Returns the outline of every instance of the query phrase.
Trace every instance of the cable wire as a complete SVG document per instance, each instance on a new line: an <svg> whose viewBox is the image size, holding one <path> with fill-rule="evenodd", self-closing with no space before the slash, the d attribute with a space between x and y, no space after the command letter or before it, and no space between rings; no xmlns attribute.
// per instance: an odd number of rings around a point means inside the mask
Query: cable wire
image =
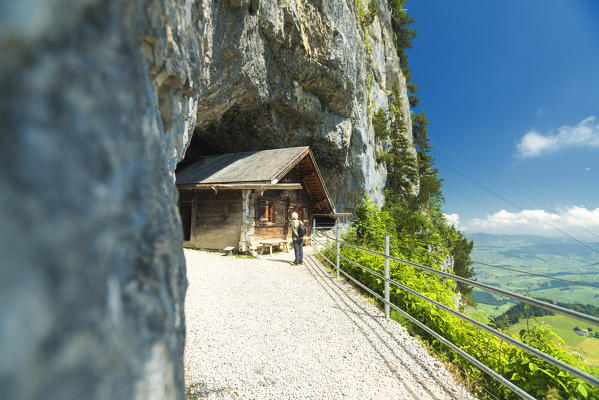
<svg viewBox="0 0 599 400"><path fill-rule="evenodd" d="M595 386L599 387L599 378L595 377L548 354L516 339L502 332L476 320L444 304L430 298L394 280L384 276L358 263L355 264L359 267L407 292L424 300L487 332L553 365L574 375ZM360 282L341 269L339 271L377 298L403 314L408 315L405 311L400 309L394 304L386 300L365 285ZM399 259L363 248L357 247L360 250L380 255L387 258L396 260L414 265L416 264ZM454 344L449 342L455 348L466 354L471 358L472 357ZM484 367L496 374L497 373L485 365ZM341 243L356 247L347 243L339 241ZM419 324L425 326L422 322L418 321ZM420 268L427 268L429 267L419 266ZM505 382L511 383L503 378ZM410 319L414 319L411 315Z"/></svg>
<svg viewBox="0 0 599 400"><path fill-rule="evenodd" d="M394 304L386 301L384 298L340 268L340 273L359 287L363 289L374 297L386 304L416 325L431 335L470 362L489 375L494 379L507 387L520 397L527 400L535 400L534 398L522 389L468 353L435 331ZM322 257L324 257L321 253L317 251Z"/></svg>
<svg viewBox="0 0 599 400"><path fill-rule="evenodd" d="M383 253L357 246L340 240L339 243L356 249L362 251L383 257L387 257L391 260L403 263L439 276L461 282L473 286L532 305L538 307L584 321L592 323L599 326L599 318L549 303L530 297L498 288L490 285L449 273L392 256L387 256ZM334 241L337 240L321 232L319 234ZM393 280L382 277L383 279L395 284Z"/></svg>
<svg viewBox="0 0 599 400"><path fill-rule="evenodd" d="M444 168L446 168L463 177L463 178L480 187L497 197L503 200L516 208L521 211L525 209L511 200L479 182L456 169L444 163ZM544 221L541 222L575 241L579 244L595 253L599 251L597 250L566 232L561 229L554 226Z"/></svg>
<svg viewBox="0 0 599 400"><path fill-rule="evenodd" d="M599 388L599 378L589 374L544 352L518 340L504 333L449 307L418 292L387 276L382 275L352 260L352 264L392 284L400 289L424 300L489 333L543 360ZM337 267L339 272L383 302L413 322L474 364L508 387L524 399L535 399L520 388L491 369L484 364L413 317L406 312L382 297L342 269ZM393 260L460 281L468 281L475 285L497 293L507 295L514 298L519 297L530 304L535 302L542 307L549 309L554 308L560 312L575 315L579 318L592 320L599 324L599 319L554 305L499 289L494 288L440 271L375 251L353 245L320 232L321 236L331 239L337 242L357 249L366 252L381 256L387 259ZM316 249L314 249L332 265L335 265ZM314 240L318 232L314 232ZM315 243L323 243L316 240ZM343 256L347 261L351 260ZM337 248L337 255L340 255Z"/></svg>
<svg viewBox="0 0 599 400"><path fill-rule="evenodd" d="M485 187L481 184L473 179L468 178L463 174L443 163L445 167L457 173L463 177L469 180L476 185L480 186L487 191L523 211L523 208L510 200ZM499 183L505 186L509 189L517 193L535 203L539 205L545 210L554 214L558 214L556 211L518 189L496 180ZM445 149L436 142L434 147L438 148L448 154L456 160L461 160L451 152ZM582 242L572 236L545 222L543 222L547 225L576 241L582 244ZM597 238L599 238L599 235L577 224L571 224ZM512 180L523 186L527 186L517 181L515 178L507 176ZM499 173L498 169L492 168L494 169ZM584 247L591 248L587 246L583 244ZM530 191L532 189L528 188L526 189ZM591 249L595 251L597 250Z"/></svg>
<svg viewBox="0 0 599 400"><path fill-rule="evenodd" d="M554 214L558 214L558 212L543 203L537 199L532 197L526 193L501 181L497 180L498 184L499 183L523 197L542 207L544 209ZM528 185L524 184L513 177L503 173L496 168L491 167L497 175L502 175L509 180L511 180L522 187L524 187L529 191L535 191ZM435 147L441 150L449 155L456 160L460 162L460 158L454 154L437 143L435 143ZM595 237L599 239L599 235L577 224L573 223L573 225ZM537 191L536 193L540 195Z"/></svg>
<svg viewBox="0 0 599 400"><path fill-rule="evenodd" d="M561 281L577 285L599 288L598 284L587 283L578 281L573 281L565 279L554 277L547 275L530 272L520 270L513 268L496 265L488 264L480 261L472 260L474 264L478 264L490 267L507 270L520 273L527 275L542 277L552 280Z"/></svg>

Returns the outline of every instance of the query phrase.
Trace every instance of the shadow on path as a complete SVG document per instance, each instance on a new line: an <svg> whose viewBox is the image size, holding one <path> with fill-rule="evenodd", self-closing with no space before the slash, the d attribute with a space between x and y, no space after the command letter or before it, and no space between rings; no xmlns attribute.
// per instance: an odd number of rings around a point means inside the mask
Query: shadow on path
<svg viewBox="0 0 599 400"><path fill-rule="evenodd" d="M411 351L391 332L381 323L381 319L385 319L384 315L374 315L366 310L358 303L348 295L340 283L314 256L308 256L305 260L306 268L337 306L357 328L379 356L391 372L410 393L415 400L419 400L420 396L409 387L393 365L393 361L399 363L412 377L414 382L418 383L433 399L438 397L429 390L425 382L420 382L419 376L415 375L403 361L401 355L397 353L393 346L397 346L412 358L419 366L422 372L426 374L428 379L435 382L448 398L458 400L455 396L442 381L437 378L435 371L431 371L428 366L418 361L418 356ZM394 357L390 360L380 351L370 338L368 331L379 339L380 343L385 346ZM380 330L385 331L387 337L383 338L379 333ZM374 325L378 325L378 331Z"/></svg>
<svg viewBox="0 0 599 400"><path fill-rule="evenodd" d="M264 260L271 262L275 262L284 263L292 267L291 265L291 261L294 261L292 260L276 259L272 258L265 258Z"/></svg>

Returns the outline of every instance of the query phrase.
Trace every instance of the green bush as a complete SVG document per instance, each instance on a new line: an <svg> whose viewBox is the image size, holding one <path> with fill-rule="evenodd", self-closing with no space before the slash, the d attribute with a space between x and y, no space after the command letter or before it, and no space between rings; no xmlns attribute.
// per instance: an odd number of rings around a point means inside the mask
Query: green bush
<svg viewBox="0 0 599 400"><path fill-rule="evenodd" d="M378 11L376 4L376 0L371 0L367 3L363 3L363 0L357 0L358 10L359 14L360 24L363 30L366 30L367 27L373 23Z"/></svg>
<svg viewBox="0 0 599 400"><path fill-rule="evenodd" d="M390 232L391 255L429 266L439 266L450 254L454 262L454 274L468 278L474 276L470 254L473 244L452 226L448 226L442 212L443 196L441 182L431 154L431 145L427 130L429 123L424 112L412 114L412 141L406 139L409 116L403 115L401 91L396 87L389 90L389 108L372 113L372 127L380 146L376 159L378 163L385 163L387 174L384 209L380 210L366 200L363 205L357 208L352 228L343 238L347 241L382 252L384 248L384 232ZM425 301L397 288L392 288L391 300L401 308L536 397L551 399L599 399L599 390L503 341L492 335ZM403 264L391 263L391 278L455 310L462 305L457 299L456 291L461 294L463 301L471 303L471 287L451 281ZM417 85L413 83L406 50L411 47L417 31L409 27L414 20L408 14L404 0L387 0L391 15L395 46L407 84L408 100L412 108L418 104ZM577 357L566 350L561 339L544 324L521 332L518 336L520 340L572 365L599 376L599 370L593 370ZM470 381L479 381L499 398L506 399L517 398L514 394L439 342L413 326L414 331L429 341L430 347L448 361L465 371ZM352 276L379 294L383 292L383 281L348 262L342 261L342 268ZM343 255L379 273L383 273L383 262L379 257L343 246ZM357 0L365 41L369 37L368 28L377 14L374 1ZM490 319L481 313L477 318L482 322ZM370 117L370 99L367 106Z"/></svg>
<svg viewBox="0 0 599 400"><path fill-rule="evenodd" d="M515 347L443 310L419 298L391 285L390 301L476 358L535 397L555 399L599 399L599 390L577 378ZM439 266L445 257L442 251L430 251L431 247L440 250L444 249L442 237L433 235L425 237L397 230L397 222L388 210L381 210L367 200L357 208L352 227L343 237L345 241L380 252L384 252L384 233L390 232L390 251L392 256L429 266ZM390 265L390 278L453 309L458 309L455 299L455 283L411 266L392 261ZM518 339L550 355L589 373L597 374L578 357L565 349L563 341L546 325L539 325L519 332ZM438 341L416 327L411 327L414 331L426 339L431 347L448 361L466 371L471 379L479 382L501 399L518 398L512 392L492 379ZM383 275L384 265L381 257L342 245L342 255ZM383 295L384 282L379 278L342 259L341 264L342 269L377 293ZM330 250L327 255L333 260L334 253ZM488 319L484 316L480 316L481 322Z"/></svg>

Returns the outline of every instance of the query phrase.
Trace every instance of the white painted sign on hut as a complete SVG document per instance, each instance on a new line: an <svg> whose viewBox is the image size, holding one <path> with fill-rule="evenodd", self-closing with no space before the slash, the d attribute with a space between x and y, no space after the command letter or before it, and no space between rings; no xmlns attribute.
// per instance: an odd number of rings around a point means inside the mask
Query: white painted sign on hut
<svg viewBox="0 0 599 400"><path fill-rule="evenodd" d="M309 146L207 156L176 173L176 182L180 195L179 206L184 232L184 246L211 249L236 248L243 252L250 251L270 243L277 244L289 242L291 238L289 220L292 212L296 211L308 229L307 235L311 235L312 218L316 215L334 215L335 211Z"/></svg>

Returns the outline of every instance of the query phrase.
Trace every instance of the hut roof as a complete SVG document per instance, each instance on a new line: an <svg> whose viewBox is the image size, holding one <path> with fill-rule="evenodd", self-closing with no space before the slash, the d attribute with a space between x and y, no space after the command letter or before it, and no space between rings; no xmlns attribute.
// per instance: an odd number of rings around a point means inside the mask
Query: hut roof
<svg viewBox="0 0 599 400"><path fill-rule="evenodd" d="M223 184L255 184L272 185L277 183L296 166L306 172L305 176L301 183L308 191L312 197L320 198L319 209L334 213L334 207L312 154L308 146L216 155L202 157L195 162L176 173L176 184L181 187L203 186Z"/></svg>
<svg viewBox="0 0 599 400"><path fill-rule="evenodd" d="M306 151L308 146L249 152L214 155L203 157L176 174L176 184L223 183L257 183L272 184L277 183L279 174L292 164L294 165Z"/></svg>

